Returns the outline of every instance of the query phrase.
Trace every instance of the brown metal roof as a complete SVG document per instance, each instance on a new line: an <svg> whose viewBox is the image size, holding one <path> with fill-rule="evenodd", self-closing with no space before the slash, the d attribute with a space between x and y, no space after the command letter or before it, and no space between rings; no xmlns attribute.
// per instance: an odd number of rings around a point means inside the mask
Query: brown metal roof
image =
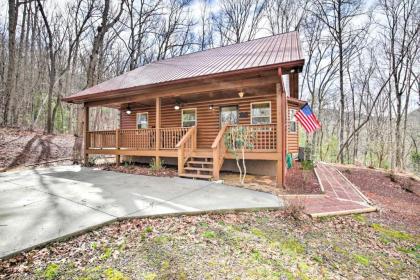
<svg viewBox="0 0 420 280"><path fill-rule="evenodd" d="M138 68L79 92L66 98L65 101L74 101L89 98L94 96L99 97L101 93L145 86L164 84L173 81L183 81L205 76L238 71L272 65L273 66L293 62L299 62L303 64L303 57L298 32L290 32L273 36L261 38L245 42L188 54L181 56L154 62Z"/></svg>

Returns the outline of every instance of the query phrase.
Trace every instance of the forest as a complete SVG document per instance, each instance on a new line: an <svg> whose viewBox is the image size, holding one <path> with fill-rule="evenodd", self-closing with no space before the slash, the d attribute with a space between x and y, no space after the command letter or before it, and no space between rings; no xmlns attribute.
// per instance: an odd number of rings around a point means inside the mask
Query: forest
<svg viewBox="0 0 420 280"><path fill-rule="evenodd" d="M346 163L393 169L406 169L420 173L420 0L412 0L205 0L0 0L0 126L42 131L48 133L80 135L81 107L62 102L62 98L148 63L189 53L291 31L298 30L303 44L305 59L305 66L300 76L301 99L307 100L322 124L322 129L308 136L300 129L302 146L311 147L317 160ZM119 122L118 112L105 108L96 108L91 112L92 128L115 128Z"/></svg>

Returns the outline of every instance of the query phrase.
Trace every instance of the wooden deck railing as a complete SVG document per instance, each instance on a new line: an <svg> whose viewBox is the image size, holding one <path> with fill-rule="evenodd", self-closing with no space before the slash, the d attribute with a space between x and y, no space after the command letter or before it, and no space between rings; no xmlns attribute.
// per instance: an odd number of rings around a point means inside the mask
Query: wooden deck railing
<svg viewBox="0 0 420 280"><path fill-rule="evenodd" d="M176 146L181 140L189 130L191 128L185 127L177 127L175 128L160 128L160 149L176 149Z"/></svg>
<svg viewBox="0 0 420 280"><path fill-rule="evenodd" d="M223 164L225 152L226 152L226 148L224 142L224 135L227 129L227 127L225 124L219 132L214 141L211 148L212 148L213 152L213 179L218 180L220 174L220 170Z"/></svg>
<svg viewBox="0 0 420 280"><path fill-rule="evenodd" d="M252 149L249 149L249 152L276 152L276 124L268 124L266 125L242 125L238 126L246 130L251 136L252 142ZM225 133L229 133L233 128L233 126L229 126Z"/></svg>
<svg viewBox="0 0 420 280"><path fill-rule="evenodd" d="M193 152L196 148L197 130L195 126L189 128L187 132L182 138L175 146L178 150L178 173L180 174L184 173L184 166L186 161L191 157Z"/></svg>
<svg viewBox="0 0 420 280"><path fill-rule="evenodd" d="M115 148L116 146L116 131L114 130L110 130L106 131L93 131L87 132L88 134L86 146L90 148Z"/></svg>
<svg viewBox="0 0 420 280"><path fill-rule="evenodd" d="M92 131L88 132L88 139L87 147L92 149L113 148L117 148L135 150L152 150L156 149L157 129L152 128L148 129L121 129L105 131ZM176 149L176 146L190 129L188 128L176 127L178 128L163 128L159 129L160 139L160 149L168 150L171 149Z"/></svg>
<svg viewBox="0 0 420 280"><path fill-rule="evenodd" d="M118 147L122 148L131 149L146 150L150 150L155 149L156 145L156 129L119 129L119 139L120 141Z"/></svg>

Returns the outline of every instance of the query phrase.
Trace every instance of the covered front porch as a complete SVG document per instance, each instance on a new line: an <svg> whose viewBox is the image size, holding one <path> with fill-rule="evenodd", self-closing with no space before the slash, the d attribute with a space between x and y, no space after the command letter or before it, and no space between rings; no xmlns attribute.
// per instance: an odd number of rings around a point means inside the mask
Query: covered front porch
<svg viewBox="0 0 420 280"><path fill-rule="evenodd" d="M183 174L185 170L181 167L187 163L188 158L206 158L211 159L208 164L212 163L213 172L212 177L218 180L220 168L223 164L224 159L234 159L234 155L228 152L225 146L224 139L234 126L228 125L220 130L211 147L207 148L197 148L197 127L184 128L184 127L171 128L129 129L121 129L101 131L88 131L86 141L87 149L86 154L111 154L117 156L117 163L120 163L120 156L135 156L156 157L157 162L162 157L178 157L178 164L179 174ZM256 135L252 150L247 151L245 157L251 160L278 160L279 156L276 146L276 124L268 125L239 125L245 129Z"/></svg>
<svg viewBox="0 0 420 280"><path fill-rule="evenodd" d="M257 160L272 161L276 166L277 182L282 186L284 179L284 163L287 128L287 99L277 71L261 74L257 77L247 77L217 83L203 91L200 86L194 85L187 91L184 86L181 93L171 88L172 94L162 93L152 98L141 95L134 95L130 98L94 101L85 103L85 158L90 154L106 154L115 155L118 164L121 160L121 156L152 157L158 162L163 158L177 158L178 172L179 176L218 180L220 171L225 160L235 158L234 154L228 151L225 142L229 135L235 127L240 127L253 135L252 149L246 151L245 156L246 160ZM89 107L102 106L120 109L120 127L114 130L94 131L89 130Z"/></svg>

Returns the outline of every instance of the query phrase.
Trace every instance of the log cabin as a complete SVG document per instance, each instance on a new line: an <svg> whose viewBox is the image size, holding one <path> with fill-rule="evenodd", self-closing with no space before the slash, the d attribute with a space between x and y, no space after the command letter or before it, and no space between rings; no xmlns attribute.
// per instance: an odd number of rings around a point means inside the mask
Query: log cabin
<svg viewBox="0 0 420 280"><path fill-rule="evenodd" d="M87 161L90 154L98 154L115 155L118 165L123 157L129 157L140 161L154 159L158 162L164 158L165 163L177 165L179 176L185 177L218 180L222 170L236 171L235 155L230 152L225 143L227 137L234 127L241 127L254 135L251 149L246 150L245 155L248 173L275 175L277 184L281 186L285 184L286 163L286 153L298 153L298 127L294 115L304 102L299 99L299 75L302 71L304 60L298 32L290 32L226 46L210 49L150 63L65 98L66 102L80 104L84 107L84 157ZM120 125L118 129L105 131L93 131L89 129L89 109L98 106L117 108L120 113Z"/></svg>

